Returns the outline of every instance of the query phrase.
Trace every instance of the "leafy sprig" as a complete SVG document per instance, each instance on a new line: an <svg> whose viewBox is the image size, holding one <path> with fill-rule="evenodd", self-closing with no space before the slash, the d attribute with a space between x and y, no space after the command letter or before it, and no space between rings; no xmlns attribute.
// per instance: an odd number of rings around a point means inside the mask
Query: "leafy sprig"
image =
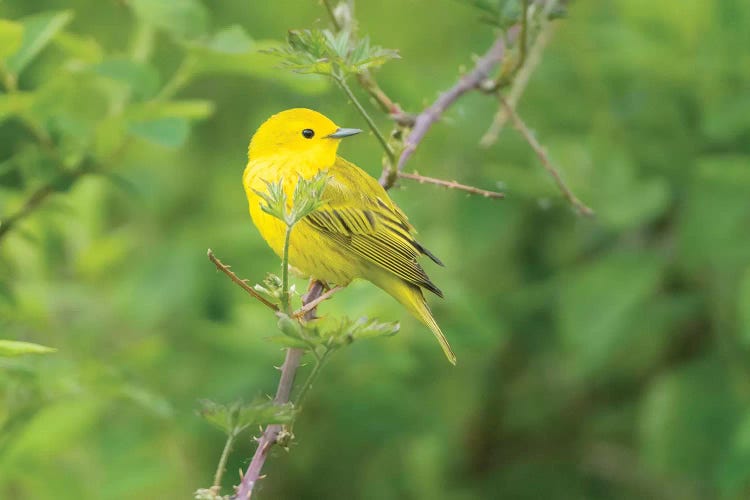
<svg viewBox="0 0 750 500"><path fill-rule="evenodd" d="M330 76L344 77L361 74L368 70L378 68L390 60L401 58L396 50L385 48L371 44L368 37L354 39L350 31L341 31L334 33L326 29L311 29L309 30L290 30L287 39L287 46L269 51L282 59L283 67L299 73L312 73Z"/></svg>

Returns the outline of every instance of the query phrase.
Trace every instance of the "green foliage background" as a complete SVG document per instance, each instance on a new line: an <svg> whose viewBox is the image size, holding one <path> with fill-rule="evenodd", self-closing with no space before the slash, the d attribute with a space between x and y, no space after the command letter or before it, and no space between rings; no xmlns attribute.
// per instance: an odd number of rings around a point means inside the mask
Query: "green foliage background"
<svg viewBox="0 0 750 500"><path fill-rule="evenodd" d="M402 330L395 337L359 342L335 356L308 397L290 454L277 450L269 462L259 498L680 498L747 498L750 494L750 112L749 4L741 0L702 1L580 0L561 22L519 108L575 190L599 215L593 220L575 216L525 143L508 127L489 150L477 146L495 111L491 98L477 94L463 98L429 134L409 164L423 173L508 192L508 200L495 202L407 182L391 193L420 230L421 240L448 265L428 269L447 297L430 302L458 355L458 367L448 365L430 334L387 296L367 283L356 284L322 307L323 314L402 319ZM48 183L58 192L0 242L0 337L53 346L57 353L0 359L0 498L189 498L197 488L209 486L225 437L194 413L201 397L226 402L273 392L283 353L263 338L275 332L274 317L216 272L204 255L209 246L241 276L257 281L280 265L251 226L240 182L249 136L266 117L282 109L303 105L322 111L343 126L367 128L338 90L319 77L291 75L257 49L276 46L289 29L328 25L324 9L315 2L69 1L61 13L58 1L1 1L0 48L5 74L20 73L17 93L0 93L0 217L16 211L31 192ZM384 89L407 110L420 111L490 44L495 33L466 2L383 1L357 4L360 29L379 45L400 50L402 60L386 64L377 76ZM377 177L382 153L371 134L346 141L341 152ZM234 484L252 449L248 432L232 454L224 486ZM26 32L50 39L43 47L12 46L18 35L11 20L24 23ZM379 124L389 122L372 107Z"/></svg>

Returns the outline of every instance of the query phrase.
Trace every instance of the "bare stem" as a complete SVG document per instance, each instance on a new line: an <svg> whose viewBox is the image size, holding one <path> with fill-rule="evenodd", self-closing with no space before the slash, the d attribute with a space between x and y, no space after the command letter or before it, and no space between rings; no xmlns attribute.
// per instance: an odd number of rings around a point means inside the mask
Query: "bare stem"
<svg viewBox="0 0 750 500"><path fill-rule="evenodd" d="M328 13L332 23L334 27L337 31L341 30L342 28L338 20L335 15L335 12L330 0L323 0L323 3Z"/></svg>
<svg viewBox="0 0 750 500"><path fill-rule="evenodd" d="M332 351L330 349L326 349L324 353L317 359L304 384L302 385L294 403L294 408L300 408L308 392L312 387L319 375L321 370Z"/></svg>
<svg viewBox="0 0 750 500"><path fill-rule="evenodd" d="M391 164L395 163L395 153L372 119L353 93L347 84L344 77L338 76L334 76L335 80L355 106L363 117L374 134L380 143L384 151L388 157Z"/></svg>
<svg viewBox="0 0 750 500"><path fill-rule="evenodd" d="M588 216L593 216L595 212L576 197L576 196L563 180L558 170L552 164L545 149L541 145L533 134L520 117L510 105L502 96L497 96L514 126L530 146L536 154L543 166L553 178L563 195L576 209L580 214Z"/></svg>
<svg viewBox="0 0 750 500"><path fill-rule="evenodd" d="M267 426L260 438L258 438L258 446L237 490L234 499L245 500L250 499L255 485L260 477L261 471L270 450L275 443L283 427L278 424L272 424ZM281 369L281 375L274 402L280 404L289 402L295 376L304 351L298 348L289 348L284 362ZM303 305L311 303L321 295L324 285L314 280L308 292L303 298ZM314 309L307 312L306 318L314 318Z"/></svg>
<svg viewBox="0 0 750 500"><path fill-rule="evenodd" d="M211 488L217 495L220 490L222 477L226 469L226 465L230 451L238 434L234 428L228 435L227 439L220 458L215 474L213 484Z"/></svg>
<svg viewBox="0 0 750 500"><path fill-rule="evenodd" d="M459 190L489 198L502 199L505 197L504 193L486 190L479 188L462 184L455 181L451 181L425 176L415 173L398 172L399 178L402 178L414 180L420 183L427 183L437 185L451 189Z"/></svg>
<svg viewBox="0 0 750 500"><path fill-rule="evenodd" d="M254 298L266 306L274 311L278 311L278 307L266 299L243 280L238 277L235 273L230 270L230 266L224 264L216 257L211 249L208 249L207 254L209 259L216 267L216 268L226 274L230 279Z"/></svg>
<svg viewBox="0 0 750 500"><path fill-rule="evenodd" d="M286 231L282 257L282 294L281 296L282 308L285 313L289 314L291 307L289 289L289 254L290 238L293 225L288 225Z"/></svg>

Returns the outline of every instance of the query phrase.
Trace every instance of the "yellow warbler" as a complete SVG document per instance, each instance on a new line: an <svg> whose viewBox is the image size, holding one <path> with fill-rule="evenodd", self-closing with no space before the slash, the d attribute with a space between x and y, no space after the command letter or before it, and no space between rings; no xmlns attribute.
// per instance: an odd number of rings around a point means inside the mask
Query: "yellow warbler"
<svg viewBox="0 0 750 500"><path fill-rule="evenodd" d="M442 293L431 281L416 259L423 254L442 266L441 261L414 239L414 230L403 213L377 181L360 168L336 155L341 139L362 132L357 129L340 128L324 115L308 109L298 108L284 111L274 115L261 125L251 139L248 152L249 160L243 175L243 184L249 204L250 215L263 238L278 255L282 256L286 229L284 223L261 209L262 198L256 193L267 191L266 182L281 182L290 201L299 177L309 179L323 171L330 177L322 196L324 205L295 226L290 237L289 264L302 272L328 284L346 285L355 278L364 278L393 296L412 314L432 330L449 361L455 365L456 358L448 342L433 317L422 293L423 288L442 297Z"/></svg>

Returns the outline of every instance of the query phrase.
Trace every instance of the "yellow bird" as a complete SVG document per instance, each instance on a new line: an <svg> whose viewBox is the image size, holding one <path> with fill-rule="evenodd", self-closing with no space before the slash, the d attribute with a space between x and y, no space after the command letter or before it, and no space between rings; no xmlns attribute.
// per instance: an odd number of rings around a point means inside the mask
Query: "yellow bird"
<svg viewBox="0 0 750 500"><path fill-rule="evenodd" d="M304 273L327 284L346 285L356 278L366 279L391 295L433 332L449 361L455 365L456 358L447 340L433 317L422 292L424 288L442 297L442 292L435 286L417 261L419 255L425 255L441 266L440 260L413 238L414 230L403 211L395 204L377 181L360 168L336 155L341 139L362 132L358 129L341 128L324 115L308 109L296 108L275 114L260 126L252 138L248 150L248 162L243 175L243 184L249 204L249 212L258 231L277 255L282 256L286 229L284 223L261 209L262 198L256 193L267 191L266 182L281 182L290 201L299 177L309 179L323 171L330 177L322 196L324 205L296 225L290 235L289 264Z"/></svg>

